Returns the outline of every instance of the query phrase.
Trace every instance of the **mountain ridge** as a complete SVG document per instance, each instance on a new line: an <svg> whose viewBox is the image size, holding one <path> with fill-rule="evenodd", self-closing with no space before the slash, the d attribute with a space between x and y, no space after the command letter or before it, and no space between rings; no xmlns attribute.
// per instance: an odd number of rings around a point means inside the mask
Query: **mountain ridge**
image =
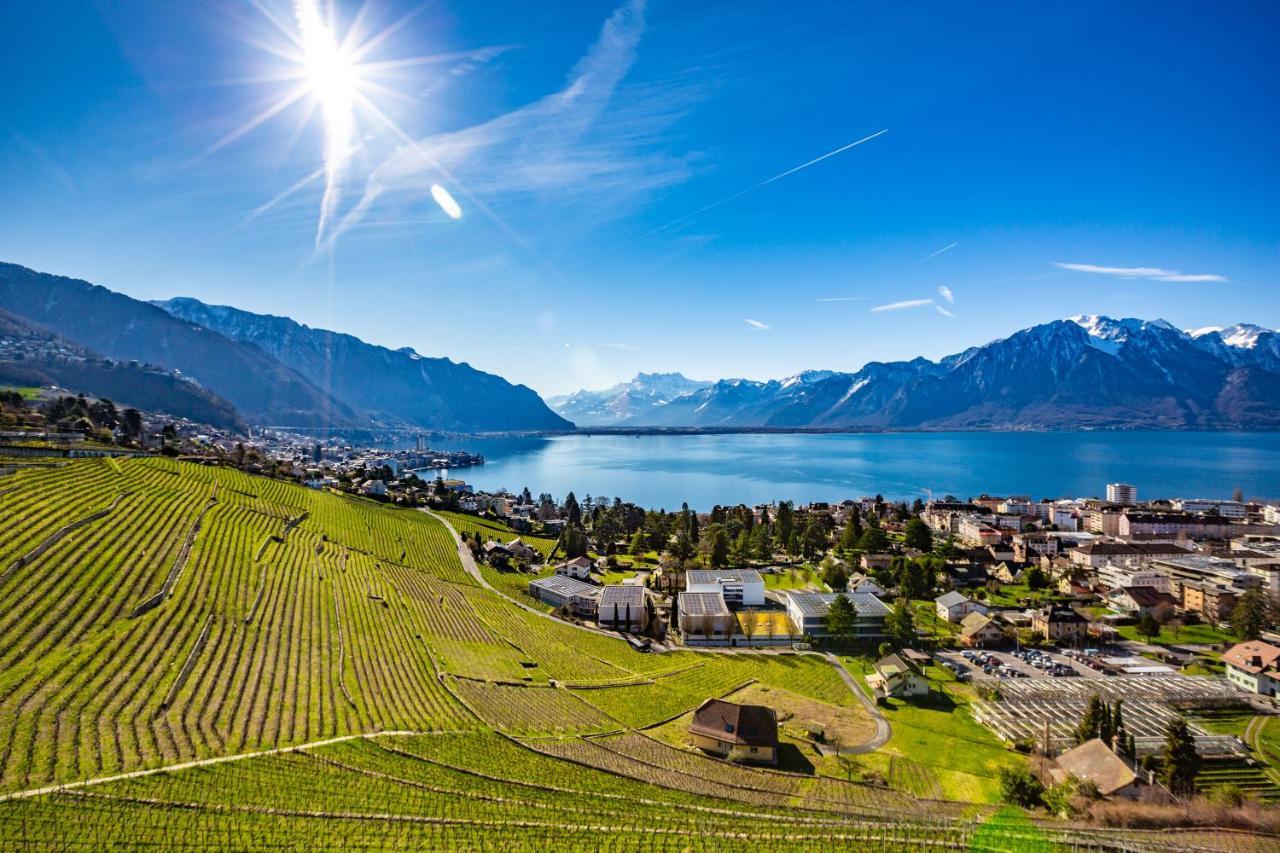
<svg viewBox="0 0 1280 853"><path fill-rule="evenodd" d="M1009 336L932 361L920 357L904 362L870 362L855 372L807 371L779 380L721 380L605 422L579 416L579 426L707 428L966 428L1272 428L1280 426L1280 333L1245 323L1223 329L1179 330L1166 321L1083 315L1025 328ZM608 392L579 392L556 400ZM608 408L609 400L596 398L597 408Z"/></svg>

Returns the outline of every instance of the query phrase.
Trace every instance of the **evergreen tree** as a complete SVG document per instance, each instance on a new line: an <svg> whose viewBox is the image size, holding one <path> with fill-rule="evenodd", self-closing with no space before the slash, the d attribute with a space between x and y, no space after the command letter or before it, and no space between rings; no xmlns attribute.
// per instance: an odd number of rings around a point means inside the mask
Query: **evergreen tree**
<svg viewBox="0 0 1280 853"><path fill-rule="evenodd" d="M932 532L921 518L912 518L906 522L904 529L904 544L909 548L926 553L931 551L933 546Z"/></svg>
<svg viewBox="0 0 1280 853"><path fill-rule="evenodd" d="M581 508L573 492L571 490L566 497L564 505L564 511L567 522L572 526L577 526L581 525L582 519L582 513Z"/></svg>
<svg viewBox="0 0 1280 853"><path fill-rule="evenodd" d="M700 551L706 566L713 568L719 568L728 565L730 545L727 533L723 525L712 523L707 526L700 543Z"/></svg>
<svg viewBox="0 0 1280 853"><path fill-rule="evenodd" d="M777 510L776 533L779 542L786 543L790 543L794 528L794 517L792 504L787 501L779 503Z"/></svg>
<svg viewBox="0 0 1280 853"><path fill-rule="evenodd" d="M848 598L844 595L837 595L827 611L826 624L828 635L843 640L852 636L856 622L856 611Z"/></svg>
<svg viewBox="0 0 1280 853"><path fill-rule="evenodd" d="M1141 615L1135 627L1138 634L1147 637L1149 642L1160 633L1160 627L1158 623L1150 612L1146 612Z"/></svg>
<svg viewBox="0 0 1280 853"><path fill-rule="evenodd" d="M1113 739L1114 733L1111 706L1104 702L1102 705L1102 710L1098 733L1098 737L1110 747L1113 743Z"/></svg>
<svg viewBox="0 0 1280 853"><path fill-rule="evenodd" d="M1232 627L1239 638L1244 641L1257 640L1263 630L1267 628L1270 621L1269 608L1265 592L1259 587L1253 587L1241 596L1231 616Z"/></svg>
<svg viewBox="0 0 1280 853"><path fill-rule="evenodd" d="M891 610L885 621L886 629L895 648L903 648L914 643L916 636L913 613L910 600L901 597Z"/></svg>
<svg viewBox="0 0 1280 853"><path fill-rule="evenodd" d="M848 573L837 563L833 561L823 570L823 582L833 591L839 592L845 590L848 582Z"/></svg>
<svg viewBox="0 0 1280 853"><path fill-rule="evenodd" d="M1086 708L1084 716L1078 726L1076 732L1077 740L1082 743L1086 741L1099 736L1104 710L1104 703L1101 697L1095 693L1090 698Z"/></svg>
<svg viewBox="0 0 1280 853"><path fill-rule="evenodd" d="M865 530L858 541L858 549L868 553L877 553L885 551L888 547L888 539L882 528L877 524L871 524Z"/></svg>
<svg viewBox="0 0 1280 853"><path fill-rule="evenodd" d="M750 537L747 531L744 528L737 536L733 544L731 551L731 559L734 565L744 565L751 559L752 551Z"/></svg>
<svg viewBox="0 0 1280 853"><path fill-rule="evenodd" d="M1166 740L1162 753L1161 780L1171 792L1178 796L1186 797L1194 795L1196 790L1196 778L1200 769L1200 758L1196 750L1194 739L1185 720L1181 717L1176 717L1169 725L1166 731Z"/></svg>

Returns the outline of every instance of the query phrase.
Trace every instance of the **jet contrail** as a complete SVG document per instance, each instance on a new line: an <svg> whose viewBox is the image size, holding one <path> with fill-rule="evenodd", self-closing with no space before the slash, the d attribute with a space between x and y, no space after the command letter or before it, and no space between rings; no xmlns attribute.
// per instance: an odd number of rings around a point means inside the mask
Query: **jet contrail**
<svg viewBox="0 0 1280 853"><path fill-rule="evenodd" d="M958 242L954 242L922 258L921 261L928 260L952 249L958 246Z"/></svg>
<svg viewBox="0 0 1280 853"><path fill-rule="evenodd" d="M672 226L697 216L709 210L729 202L841 153L871 140L888 132L887 128L845 145L758 183L754 185L669 222L650 232L650 235L658 233Z"/></svg>

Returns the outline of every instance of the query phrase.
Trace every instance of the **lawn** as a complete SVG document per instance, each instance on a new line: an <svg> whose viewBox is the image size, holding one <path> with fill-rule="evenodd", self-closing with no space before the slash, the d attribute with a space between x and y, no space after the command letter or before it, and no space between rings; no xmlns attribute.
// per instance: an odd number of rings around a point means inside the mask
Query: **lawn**
<svg viewBox="0 0 1280 853"><path fill-rule="evenodd" d="M985 601L990 604L997 606L1019 606L1024 599L1031 599L1033 603L1040 603L1057 597L1052 589L1045 589L1035 592L1031 591L1025 582L1014 584L1003 584L997 593L987 590ZM971 597L977 597L970 592Z"/></svg>
<svg viewBox="0 0 1280 853"><path fill-rule="evenodd" d="M41 389L37 387L1 386L0 391L16 391L25 400L34 400L39 394Z"/></svg>
<svg viewBox="0 0 1280 853"><path fill-rule="evenodd" d="M1162 626L1160 633L1150 641L1144 636L1138 633L1135 625L1117 625L1117 632L1124 639L1161 645L1179 645L1183 644L1200 645L1233 644L1239 641L1232 635L1214 626L1202 623L1183 626L1175 635L1167 626Z"/></svg>
<svg viewBox="0 0 1280 853"><path fill-rule="evenodd" d="M1009 749L992 732L973 720L968 707L974 698L971 689L956 682L949 672L939 667L928 666L925 673L935 684L935 691L928 699L892 700L880 707L892 729L892 737L885 746L873 753L858 758L861 763L891 779L891 756L906 759L918 775L931 776L934 784L929 786L946 798L974 802L994 803L1000 801L996 771L1003 766L1016 766L1025 762L1023 757ZM868 658L842 656L842 662L864 691L869 693L864 676L871 671L871 662Z"/></svg>
<svg viewBox="0 0 1280 853"><path fill-rule="evenodd" d="M792 568L776 573L762 573L766 589L777 590L803 590L811 587L826 589L822 585L817 572L811 569Z"/></svg>
<svg viewBox="0 0 1280 853"><path fill-rule="evenodd" d="M620 584L624 581L634 577L638 572L631 570L619 569L606 572L601 575L602 581L605 585Z"/></svg>

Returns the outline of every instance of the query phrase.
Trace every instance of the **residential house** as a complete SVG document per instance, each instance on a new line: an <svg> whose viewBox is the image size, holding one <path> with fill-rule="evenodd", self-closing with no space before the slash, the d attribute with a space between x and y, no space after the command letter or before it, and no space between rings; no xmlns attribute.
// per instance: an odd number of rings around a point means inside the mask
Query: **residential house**
<svg viewBox="0 0 1280 853"><path fill-rule="evenodd" d="M867 594L882 597L886 595L886 590L881 587L875 580L865 575L856 573L849 578L845 591L852 593Z"/></svg>
<svg viewBox="0 0 1280 853"><path fill-rule="evenodd" d="M1042 533L1023 533L1013 537L1012 543L1013 547L1012 558L1017 561L1025 563L1034 561L1040 557L1055 557L1059 553L1060 539L1053 535Z"/></svg>
<svg viewBox="0 0 1280 853"><path fill-rule="evenodd" d="M1209 582L1182 580L1177 587L1181 596L1181 606L1183 610L1201 615L1209 624L1221 624L1229 620L1241 595L1245 592L1239 588L1223 586Z"/></svg>
<svg viewBox="0 0 1280 853"><path fill-rule="evenodd" d="M899 654L892 654L873 664L874 672L866 676L867 683L877 697L907 698L928 695L930 688L929 681L915 664Z"/></svg>
<svg viewBox="0 0 1280 853"><path fill-rule="evenodd" d="M1253 693L1273 697L1280 696L1280 647L1263 641L1250 641L1235 645L1222 655L1228 680Z"/></svg>
<svg viewBox="0 0 1280 853"><path fill-rule="evenodd" d="M601 628L634 633L641 633L647 625L647 609L645 605L645 590L643 586L629 585L608 585L602 588L600 595L597 622Z"/></svg>
<svg viewBox="0 0 1280 853"><path fill-rule="evenodd" d="M1133 617L1139 617L1153 613L1163 606L1171 611L1177 602L1168 592L1161 592L1153 587L1141 586L1132 586L1112 590L1107 597L1107 604L1112 610Z"/></svg>
<svg viewBox="0 0 1280 853"><path fill-rule="evenodd" d="M743 705L719 699L707 699L695 711L688 730L691 742L696 748L716 756L768 764L776 764L778 743L777 718L773 709L758 705Z"/></svg>
<svg viewBox="0 0 1280 853"><path fill-rule="evenodd" d="M524 542L518 537L505 544L508 551L514 558L522 561L531 563L539 560L539 552L534 548Z"/></svg>
<svg viewBox="0 0 1280 853"><path fill-rule="evenodd" d="M566 609L575 616L593 619L597 618L600 588L569 577L554 575L532 581L529 585L529 594L537 599L558 609Z"/></svg>
<svg viewBox="0 0 1280 853"><path fill-rule="evenodd" d="M1032 630L1049 641L1070 643L1082 641L1088 636L1088 621L1070 606L1050 605L1032 612L1031 623Z"/></svg>
<svg viewBox="0 0 1280 853"><path fill-rule="evenodd" d="M959 623L967 616L972 613L986 614L989 610L985 605L969 598L959 591L951 591L935 599L937 617L953 624Z"/></svg>
<svg viewBox="0 0 1280 853"><path fill-rule="evenodd" d="M592 561L588 558L583 556L558 564L554 570L556 575L567 577L579 580L587 580L593 567Z"/></svg>
<svg viewBox="0 0 1280 853"><path fill-rule="evenodd" d="M487 540L482 547L482 552L486 561L491 562L498 558L508 558L512 555L510 549L502 543L495 540Z"/></svg>
<svg viewBox="0 0 1280 853"><path fill-rule="evenodd" d="M1058 756L1050 773L1055 782L1060 783L1072 778L1092 783L1102 797L1137 798L1141 790L1141 784L1137 775L1126 760L1119 756L1099 738L1093 738Z"/></svg>
<svg viewBox="0 0 1280 853"><path fill-rule="evenodd" d="M861 556L860 563L861 567L864 572L871 572L879 570L887 569L891 566L894 555L890 553L866 553Z"/></svg>
<svg viewBox="0 0 1280 853"><path fill-rule="evenodd" d="M969 613L961 622L960 639L961 644L967 647L984 648L1001 644L1004 639L1003 629L990 616L977 612Z"/></svg>

